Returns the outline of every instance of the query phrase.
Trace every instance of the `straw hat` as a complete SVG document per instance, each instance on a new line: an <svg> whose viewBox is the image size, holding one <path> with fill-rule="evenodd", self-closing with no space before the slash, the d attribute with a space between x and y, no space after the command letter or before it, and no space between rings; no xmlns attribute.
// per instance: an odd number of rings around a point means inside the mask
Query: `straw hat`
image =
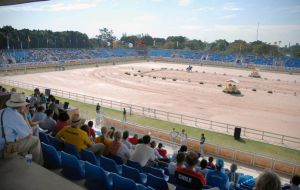
<svg viewBox="0 0 300 190"><path fill-rule="evenodd" d="M71 126L75 127L79 127L83 122L82 123L83 120L78 116L80 115L76 114L72 116L71 122Z"/></svg>
<svg viewBox="0 0 300 190"><path fill-rule="evenodd" d="M29 103L26 102L26 98L24 94L16 93L12 93L9 100L6 102L6 106L11 107L20 107L28 105Z"/></svg>

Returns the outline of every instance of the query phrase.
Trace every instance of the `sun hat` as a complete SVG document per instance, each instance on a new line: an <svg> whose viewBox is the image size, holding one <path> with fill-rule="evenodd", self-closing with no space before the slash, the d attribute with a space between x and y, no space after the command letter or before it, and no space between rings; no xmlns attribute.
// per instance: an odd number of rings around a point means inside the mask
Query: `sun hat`
<svg viewBox="0 0 300 190"><path fill-rule="evenodd" d="M20 107L25 106L29 103L26 102L26 98L24 94L16 93L12 93L9 100L6 102L6 106L11 107Z"/></svg>
<svg viewBox="0 0 300 190"><path fill-rule="evenodd" d="M82 124L82 119L78 116L80 115L76 114L72 116L71 122L71 126L76 127L80 127L78 126Z"/></svg>

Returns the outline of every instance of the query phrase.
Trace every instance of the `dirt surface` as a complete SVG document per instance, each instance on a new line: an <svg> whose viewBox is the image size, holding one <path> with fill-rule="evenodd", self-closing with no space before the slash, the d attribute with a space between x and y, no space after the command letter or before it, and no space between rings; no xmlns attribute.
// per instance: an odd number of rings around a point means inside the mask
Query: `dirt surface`
<svg viewBox="0 0 300 190"><path fill-rule="evenodd" d="M249 78L250 71L234 69L199 66L193 66L193 72L189 73L185 71L187 65L172 64L166 63L144 62L146 63L139 63L91 68L32 74L4 77L8 79L74 92L93 96L172 112L241 126L245 127L298 137L300 136L300 76L285 74L260 72L261 78ZM239 88L243 95L241 96L233 96L222 92L227 80L233 78L239 80ZM272 95L266 91L273 91ZM222 83L222 87L217 86ZM131 75L125 74L126 71ZM165 81L162 77L166 77ZM256 91L252 91L255 87Z"/></svg>

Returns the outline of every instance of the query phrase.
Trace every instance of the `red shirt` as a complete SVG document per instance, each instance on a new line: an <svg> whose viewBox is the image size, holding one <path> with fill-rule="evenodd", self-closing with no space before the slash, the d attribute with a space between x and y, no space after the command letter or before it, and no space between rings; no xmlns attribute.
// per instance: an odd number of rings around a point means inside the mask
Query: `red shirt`
<svg viewBox="0 0 300 190"><path fill-rule="evenodd" d="M89 128L89 132L90 136L94 137L92 138L95 139L95 132L93 128Z"/></svg>
<svg viewBox="0 0 300 190"><path fill-rule="evenodd" d="M163 158L167 158L167 150L166 150L162 148L160 149L158 148L157 150L159 153Z"/></svg>
<svg viewBox="0 0 300 190"><path fill-rule="evenodd" d="M138 143L138 139L133 137L129 138L128 139L128 140L131 144L136 145Z"/></svg>
<svg viewBox="0 0 300 190"><path fill-rule="evenodd" d="M70 124L66 121L65 122L59 121L58 121L55 127L55 130L56 134L63 128L68 125Z"/></svg>
<svg viewBox="0 0 300 190"><path fill-rule="evenodd" d="M200 173L198 173L192 170L182 167L177 167L176 170L177 171L179 172L195 178L199 179L202 183L203 186L207 184L206 183L204 176Z"/></svg>
<svg viewBox="0 0 300 190"><path fill-rule="evenodd" d="M215 169L215 164L213 163L208 163L208 165L211 169Z"/></svg>

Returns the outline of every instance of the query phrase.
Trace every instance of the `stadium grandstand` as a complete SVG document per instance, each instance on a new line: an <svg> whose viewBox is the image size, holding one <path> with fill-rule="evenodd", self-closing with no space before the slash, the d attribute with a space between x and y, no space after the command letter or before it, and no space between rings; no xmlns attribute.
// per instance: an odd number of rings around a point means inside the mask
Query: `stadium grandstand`
<svg viewBox="0 0 300 190"><path fill-rule="evenodd" d="M123 34L119 39L113 35L113 31L103 27L95 38L90 38L85 34L75 31L53 32L49 30L15 29L7 25L0 29L0 190L54 189L125 190L275 190L300 190L300 135L296 125L300 123L299 100L299 79L300 69L299 44L280 46L281 40L273 44L258 40L259 24L256 33L256 41L248 43L242 40L236 40L231 43L221 39L210 43L199 40L191 40L183 36L170 36L166 38L155 38L148 35L131 35ZM66 13L86 9L92 9L99 6L100 1L57 2L53 1L18 0L8 1L0 1L0 11L33 11L35 15L45 16L47 11L56 13L62 10ZM233 2L225 5L219 11L238 12L245 9L238 8ZM132 23L147 22L157 19L149 15L139 17ZM178 10L190 6L192 1L178 1ZM204 13L217 8L203 7L196 11ZM275 122L285 123L280 129L276 129ZM286 3L299 7L299 3L290 0ZM256 124L254 120L261 121L261 126L249 127ZM230 124L234 122L250 125ZM224 84L225 90L219 90ZM225 17L236 17L232 14ZM210 105L216 106L209 110Z"/></svg>
<svg viewBox="0 0 300 190"><path fill-rule="evenodd" d="M1 51L0 67L10 67L10 65L16 66L23 63L30 64L60 63L68 61L93 60L108 60L116 58L134 58L138 56L138 52L133 49L128 49L115 48L111 49L43 49L21 50L8 51L6 50ZM280 68L284 68L287 70L300 69L300 58L286 57L261 56L247 55L243 56L235 54L220 54L214 53L210 54L205 52L199 52L162 49L149 49L146 57L154 59L158 58L175 59L181 59L194 62L213 63L233 64L240 65L251 65L259 67L268 67L272 66Z"/></svg>

